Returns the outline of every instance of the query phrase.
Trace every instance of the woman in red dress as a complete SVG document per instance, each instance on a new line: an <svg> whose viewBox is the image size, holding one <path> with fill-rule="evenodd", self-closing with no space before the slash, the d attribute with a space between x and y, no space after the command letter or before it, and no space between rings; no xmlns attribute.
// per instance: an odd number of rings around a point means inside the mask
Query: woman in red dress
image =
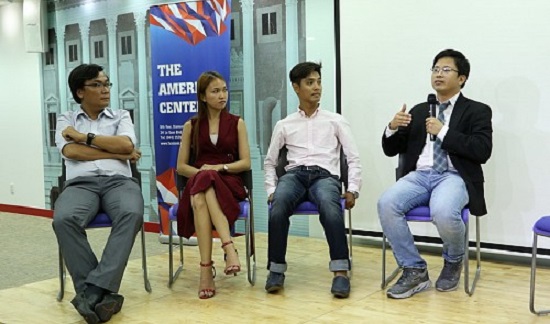
<svg viewBox="0 0 550 324"><path fill-rule="evenodd" d="M199 299L212 298L215 294L214 276L212 256L212 231L214 227L221 240L226 257L226 265L224 271L227 275L234 274L240 271L240 262L230 234L230 228L236 220L240 211L238 202L247 196L239 173L250 169L250 155L246 127L243 120L227 111L228 92L225 80L218 72L210 71L202 74L197 81L198 114L184 124L178 156L177 173L189 178L177 210L178 224L178 235L188 238L196 232L200 255L200 268Z"/></svg>

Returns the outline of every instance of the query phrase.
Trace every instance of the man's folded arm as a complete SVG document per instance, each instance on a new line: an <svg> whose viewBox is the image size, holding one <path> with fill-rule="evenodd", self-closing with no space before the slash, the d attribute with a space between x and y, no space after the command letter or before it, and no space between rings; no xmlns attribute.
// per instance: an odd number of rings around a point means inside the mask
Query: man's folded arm
<svg viewBox="0 0 550 324"><path fill-rule="evenodd" d="M92 161L102 159L113 159L128 160L131 152L127 154L115 153L108 152L98 148L89 146L84 144L76 143L67 143L62 150L62 154L65 158L73 160L84 161Z"/></svg>
<svg viewBox="0 0 550 324"><path fill-rule="evenodd" d="M282 147L284 142L283 139L282 129L278 122L274 128L273 133L268 151L266 157L264 161L265 183L265 187L268 197L274 192L277 184L277 179L276 168L278 161L279 152Z"/></svg>

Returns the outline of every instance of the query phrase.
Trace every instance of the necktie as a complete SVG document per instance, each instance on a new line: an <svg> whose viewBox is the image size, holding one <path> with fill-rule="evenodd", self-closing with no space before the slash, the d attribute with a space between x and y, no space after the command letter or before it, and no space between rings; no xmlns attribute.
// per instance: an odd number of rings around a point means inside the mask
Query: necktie
<svg viewBox="0 0 550 324"><path fill-rule="evenodd" d="M440 139L437 137L433 147L433 169L438 172L441 173L448 169L447 152L441 148L442 143ZM438 118L443 124L445 120L443 112L450 104L450 102L446 102L439 105L439 109Z"/></svg>

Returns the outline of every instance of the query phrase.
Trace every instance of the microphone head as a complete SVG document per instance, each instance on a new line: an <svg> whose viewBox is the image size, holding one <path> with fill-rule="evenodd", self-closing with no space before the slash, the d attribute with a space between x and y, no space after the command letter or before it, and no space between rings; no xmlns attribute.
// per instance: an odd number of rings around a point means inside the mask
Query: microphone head
<svg viewBox="0 0 550 324"><path fill-rule="evenodd" d="M429 104L435 104L433 105L437 104L437 99L435 94L429 94L427 98L428 105Z"/></svg>

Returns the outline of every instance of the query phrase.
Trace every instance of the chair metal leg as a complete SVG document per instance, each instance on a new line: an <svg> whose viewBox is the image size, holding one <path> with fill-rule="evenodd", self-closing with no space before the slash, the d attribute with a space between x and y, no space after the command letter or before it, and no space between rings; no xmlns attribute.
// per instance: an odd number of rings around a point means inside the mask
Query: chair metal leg
<svg viewBox="0 0 550 324"><path fill-rule="evenodd" d="M184 263L183 244L183 238L180 236L178 236L179 244L179 253L180 251L179 265L176 273L176 277L174 280L178 277L180 273L183 269Z"/></svg>
<svg viewBox="0 0 550 324"><path fill-rule="evenodd" d="M470 296L472 296L476 287L477 281L479 280L481 269L480 239L480 228L479 217L476 217L476 269L474 278L470 287L469 282L469 225L466 223L465 243L464 269L464 288L466 293Z"/></svg>
<svg viewBox="0 0 550 324"><path fill-rule="evenodd" d="M183 269L183 261L184 263L183 254L183 241L181 237L179 237L180 260L180 263L175 273L174 274L173 263L173 242L172 227L173 221L169 221L170 225L169 241L168 246L169 244L169 275L168 288L172 288L171 287Z"/></svg>
<svg viewBox="0 0 550 324"><path fill-rule="evenodd" d="M245 220L245 229L246 251L247 275L249 283L253 286L255 285L256 277L256 260L254 238L254 229L252 205L252 201L250 201L249 214Z"/></svg>
<svg viewBox="0 0 550 324"><path fill-rule="evenodd" d="M59 252L58 251L59 265L59 273L60 289L58 293L56 298L58 302L61 302L64 296L65 286L66 273L64 264L64 260L60 248L58 248Z"/></svg>
<svg viewBox="0 0 550 324"><path fill-rule="evenodd" d="M250 240L250 229L249 218L245 219L245 234L246 254L247 275L248 280L251 285L255 285L252 279L251 258L250 251L251 247Z"/></svg>
<svg viewBox="0 0 550 324"><path fill-rule="evenodd" d="M144 225L142 225L141 233L142 261L142 266L144 282L144 287L146 291L150 293L152 291L149 279L148 280L147 264L146 259L147 261L146 251L145 236L145 232Z"/></svg>
<svg viewBox="0 0 550 324"><path fill-rule="evenodd" d="M401 269L398 266L387 278L386 275L386 253L387 247L386 249L387 242L385 234L383 232L382 241L382 274L381 289L385 289L388 285L398 274Z"/></svg>
<svg viewBox="0 0 550 324"><path fill-rule="evenodd" d="M350 270L348 274L349 278L350 276L350 279L353 273L353 251L352 253L353 245L353 232L352 221L351 210L352 209L348 210L348 234L349 252Z"/></svg>
<svg viewBox="0 0 550 324"><path fill-rule="evenodd" d="M168 288L172 287L173 281L173 247L172 228L172 223L173 222L169 221L169 230L168 239L169 259L169 275Z"/></svg>
<svg viewBox="0 0 550 324"><path fill-rule="evenodd" d="M469 222L465 223L465 227L464 258L464 288L466 293L469 294Z"/></svg>
<svg viewBox="0 0 550 324"><path fill-rule="evenodd" d="M536 279L537 255L537 248L538 242L537 244L538 235L534 232L532 250L531 263L531 267L530 290L530 295L529 308L531 313L538 315L545 315L550 313L550 310L545 310L537 311L535 308L535 293L536 283L535 279Z"/></svg>

